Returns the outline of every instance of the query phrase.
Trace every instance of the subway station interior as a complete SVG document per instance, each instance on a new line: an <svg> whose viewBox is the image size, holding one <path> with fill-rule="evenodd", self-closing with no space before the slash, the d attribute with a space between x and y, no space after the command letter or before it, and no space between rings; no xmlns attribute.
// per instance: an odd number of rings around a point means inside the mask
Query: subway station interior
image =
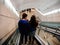
<svg viewBox="0 0 60 45"><path fill-rule="evenodd" d="M25 13L28 15L27 19L30 20L31 16L34 15L35 15L37 20L38 20L38 25L36 29L35 36L34 34L35 39L34 40L34 44L29 44L29 38L28 40L29 36L27 39L28 39L26 44L24 44L24 40L23 43L21 45L60 45L60 0L0 0L0 45L19 45L20 41L20 35L18 27L18 21L22 18L22 14Z"/></svg>

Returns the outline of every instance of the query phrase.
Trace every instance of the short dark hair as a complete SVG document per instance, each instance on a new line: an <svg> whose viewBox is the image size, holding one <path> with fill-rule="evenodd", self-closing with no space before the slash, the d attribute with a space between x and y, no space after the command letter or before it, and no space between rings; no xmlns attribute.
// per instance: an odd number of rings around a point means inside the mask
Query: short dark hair
<svg viewBox="0 0 60 45"><path fill-rule="evenodd" d="M27 15L26 13L25 13L22 14L22 19L28 16Z"/></svg>

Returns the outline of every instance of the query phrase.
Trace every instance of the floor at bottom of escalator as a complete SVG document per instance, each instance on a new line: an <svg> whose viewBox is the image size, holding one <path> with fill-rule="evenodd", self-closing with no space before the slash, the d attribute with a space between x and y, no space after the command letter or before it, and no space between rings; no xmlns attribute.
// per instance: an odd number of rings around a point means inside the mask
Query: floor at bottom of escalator
<svg viewBox="0 0 60 45"><path fill-rule="evenodd" d="M19 45L41 45L36 39L33 43L31 42L27 42L26 44L24 43Z"/></svg>
<svg viewBox="0 0 60 45"><path fill-rule="evenodd" d="M24 45L38 45L36 44L21 44Z"/></svg>
<svg viewBox="0 0 60 45"><path fill-rule="evenodd" d="M39 44L20 44L23 45L41 45Z"/></svg>

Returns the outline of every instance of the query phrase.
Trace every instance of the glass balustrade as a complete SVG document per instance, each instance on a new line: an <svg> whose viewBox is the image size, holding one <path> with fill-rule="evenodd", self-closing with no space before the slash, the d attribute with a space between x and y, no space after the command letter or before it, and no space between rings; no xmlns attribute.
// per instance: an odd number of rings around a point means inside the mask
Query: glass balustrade
<svg viewBox="0 0 60 45"><path fill-rule="evenodd" d="M40 39L44 44L51 45L60 45L60 28L59 30L60 23L54 23L50 22L52 23L46 22L48 23L44 22L46 23L43 22L42 24L41 22L37 28L36 33Z"/></svg>

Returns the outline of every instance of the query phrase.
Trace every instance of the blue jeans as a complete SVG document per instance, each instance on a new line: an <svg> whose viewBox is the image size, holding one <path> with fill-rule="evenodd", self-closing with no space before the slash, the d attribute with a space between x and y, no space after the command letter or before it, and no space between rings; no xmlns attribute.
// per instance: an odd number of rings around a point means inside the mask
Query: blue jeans
<svg viewBox="0 0 60 45"><path fill-rule="evenodd" d="M20 40L20 41L19 45L23 44L23 41L25 35L25 45L27 42L27 36L29 35L21 33Z"/></svg>
<svg viewBox="0 0 60 45"><path fill-rule="evenodd" d="M34 32L30 32L29 36L29 40L31 43L31 38L33 38L32 44L34 41L35 37L34 36L36 31L32 31Z"/></svg>

